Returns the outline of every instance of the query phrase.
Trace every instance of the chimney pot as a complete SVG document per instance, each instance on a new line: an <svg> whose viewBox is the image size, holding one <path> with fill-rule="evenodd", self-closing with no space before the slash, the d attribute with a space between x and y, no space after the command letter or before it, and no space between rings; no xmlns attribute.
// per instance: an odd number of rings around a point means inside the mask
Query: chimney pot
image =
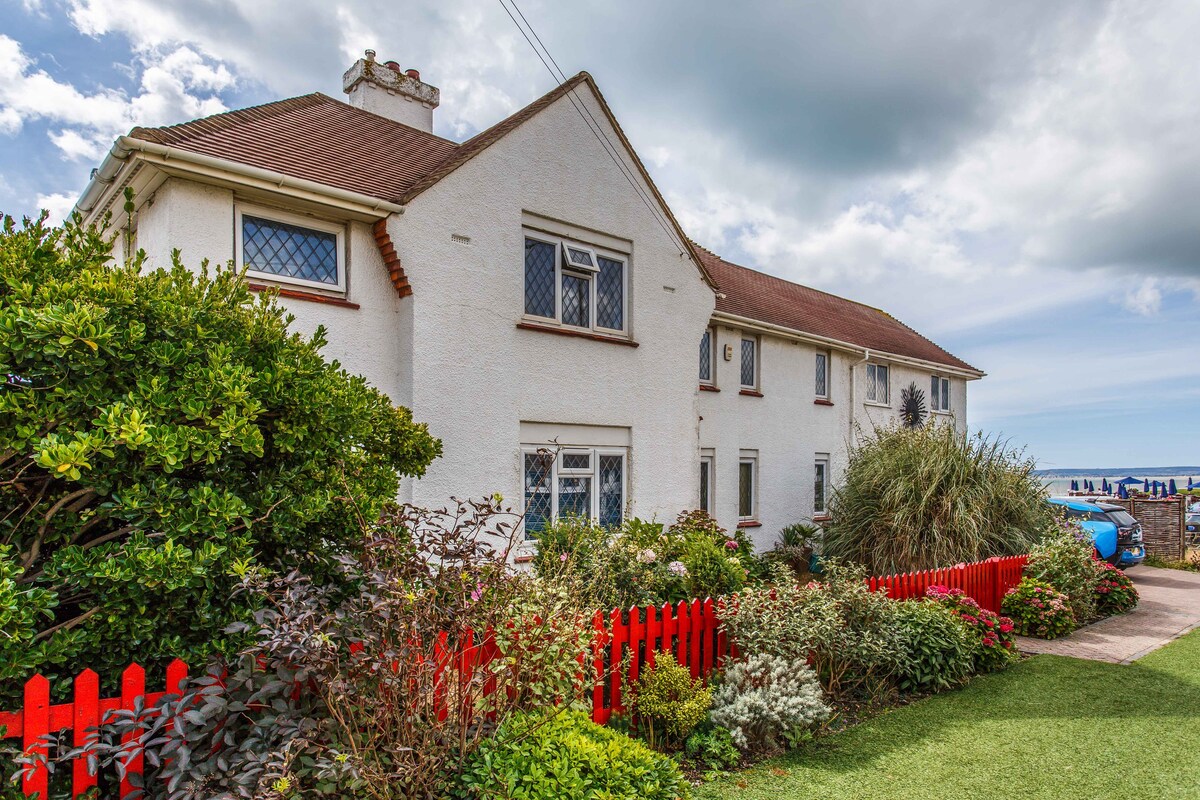
<svg viewBox="0 0 1200 800"><path fill-rule="evenodd" d="M390 61L385 62L385 66L389 69L395 72L400 72L400 67L398 62L389 60Z"/></svg>
<svg viewBox="0 0 1200 800"><path fill-rule="evenodd" d="M376 51L372 49L366 49L365 52L365 61L369 63L374 63L376 56Z"/></svg>
<svg viewBox="0 0 1200 800"><path fill-rule="evenodd" d="M413 68L409 68L405 70L405 74L409 77L419 81L420 79L420 73L418 69Z"/></svg>

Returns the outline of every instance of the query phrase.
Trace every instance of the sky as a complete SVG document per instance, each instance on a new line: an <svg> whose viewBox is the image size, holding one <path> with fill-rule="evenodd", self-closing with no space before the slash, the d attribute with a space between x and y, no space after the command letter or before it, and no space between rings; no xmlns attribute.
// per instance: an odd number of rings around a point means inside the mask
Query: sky
<svg viewBox="0 0 1200 800"><path fill-rule="evenodd" d="M685 229L700 243L733 261L882 308L989 374L969 389L968 424L1024 448L1045 468L1200 464L1200 108L1195 87L1200 63L1200 5L1192 0L1005 0L747 2L586 0L569 3L521 0L520 7L564 72L590 71ZM550 90L555 83L496 0L0 0L0 211L21 216L44 206L59 218L68 211L115 137L136 125L162 125L315 90L341 98L341 74L369 47L442 89L435 132L461 141Z"/></svg>

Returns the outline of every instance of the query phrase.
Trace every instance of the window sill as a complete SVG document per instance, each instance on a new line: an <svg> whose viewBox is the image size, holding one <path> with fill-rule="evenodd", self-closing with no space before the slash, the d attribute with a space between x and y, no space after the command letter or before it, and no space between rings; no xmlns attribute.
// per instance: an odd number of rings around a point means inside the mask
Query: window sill
<svg viewBox="0 0 1200 800"><path fill-rule="evenodd" d="M741 529L748 528L754 528L761 527L762 523L757 520L740 520L737 524L737 528Z"/></svg>
<svg viewBox="0 0 1200 800"><path fill-rule="evenodd" d="M703 384L699 384L699 391L716 392L720 392L719 388L713 385L705 384L701 383Z"/></svg>
<svg viewBox="0 0 1200 800"><path fill-rule="evenodd" d="M248 282L247 287L254 293L270 290L276 290L279 298L291 299L318 303L357 310L361 305L342 298L278 286L258 283Z"/></svg>
<svg viewBox="0 0 1200 800"><path fill-rule="evenodd" d="M814 405L828 406L833 407L834 403L828 399L824 398L818 398L814 400Z"/></svg>
<svg viewBox="0 0 1200 800"><path fill-rule="evenodd" d="M528 564L533 562L535 557L533 554L524 554L520 555L514 556L513 561L516 564Z"/></svg>
<svg viewBox="0 0 1200 800"><path fill-rule="evenodd" d="M873 401L864 401L863 406L870 407L890 409L891 407L889 403L884 403Z"/></svg>
<svg viewBox="0 0 1200 800"><path fill-rule="evenodd" d="M760 398L764 396L762 392L756 390L750 389L741 389L739 393L740 395Z"/></svg>
<svg viewBox="0 0 1200 800"><path fill-rule="evenodd" d="M827 514L819 514L812 517L812 522L817 523L827 522L832 520L831 515Z"/></svg>
<svg viewBox="0 0 1200 800"><path fill-rule="evenodd" d="M637 348L639 343L631 339L575 329L558 327L527 322L517 322L516 327L520 329L579 338Z"/></svg>

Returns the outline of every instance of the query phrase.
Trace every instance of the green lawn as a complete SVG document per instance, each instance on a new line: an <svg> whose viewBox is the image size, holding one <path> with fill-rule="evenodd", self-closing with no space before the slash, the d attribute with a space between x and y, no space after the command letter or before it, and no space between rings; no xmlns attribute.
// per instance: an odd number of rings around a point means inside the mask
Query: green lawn
<svg viewBox="0 0 1200 800"><path fill-rule="evenodd" d="M1200 632L1193 633L1127 667L1052 656L1036 656L1000 674L978 678L964 689L898 709L848 731L818 740L801 750L698 788L697 798L851 798L858 799L1025 798L1200 798Z"/></svg>

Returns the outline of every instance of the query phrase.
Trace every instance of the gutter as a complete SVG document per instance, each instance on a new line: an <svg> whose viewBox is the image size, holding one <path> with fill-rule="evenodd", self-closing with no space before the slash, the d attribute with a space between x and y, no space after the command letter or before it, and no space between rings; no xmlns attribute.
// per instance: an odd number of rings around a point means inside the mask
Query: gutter
<svg viewBox="0 0 1200 800"><path fill-rule="evenodd" d="M792 340L821 345L855 355L861 355L864 363L872 358L876 358L905 365L944 373L969 380L979 380L987 374L981 371L965 369L927 360L877 351L847 342L800 331L725 312L714 312L712 320L771 334Z"/></svg>
<svg viewBox="0 0 1200 800"><path fill-rule="evenodd" d="M228 181L287 195L292 197L365 215L380 217L403 213L404 206L363 194L261 168L122 135L116 141L99 168L94 172L74 210L86 216L95 211L109 188L115 184L117 176L135 154L147 163L161 167L171 167L195 176Z"/></svg>

